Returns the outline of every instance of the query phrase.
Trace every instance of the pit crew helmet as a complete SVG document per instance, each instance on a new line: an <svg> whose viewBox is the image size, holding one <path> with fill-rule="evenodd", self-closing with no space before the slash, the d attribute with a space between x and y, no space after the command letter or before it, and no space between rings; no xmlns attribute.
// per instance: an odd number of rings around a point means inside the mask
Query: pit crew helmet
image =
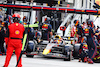
<svg viewBox="0 0 100 67"><path fill-rule="evenodd" d="M79 25L79 20L74 20L74 22L75 26Z"/></svg>
<svg viewBox="0 0 100 67"><path fill-rule="evenodd" d="M28 19L25 15L23 18L23 22L27 22L27 18Z"/></svg>
<svg viewBox="0 0 100 67"><path fill-rule="evenodd" d="M89 20L87 23L87 25L89 25L93 26L93 21Z"/></svg>
<svg viewBox="0 0 100 67"><path fill-rule="evenodd" d="M48 17L46 19L45 17L45 22L48 23L49 23L51 19Z"/></svg>
<svg viewBox="0 0 100 67"><path fill-rule="evenodd" d="M21 17L20 16L18 13L16 13L12 15L13 19L13 22L20 22Z"/></svg>

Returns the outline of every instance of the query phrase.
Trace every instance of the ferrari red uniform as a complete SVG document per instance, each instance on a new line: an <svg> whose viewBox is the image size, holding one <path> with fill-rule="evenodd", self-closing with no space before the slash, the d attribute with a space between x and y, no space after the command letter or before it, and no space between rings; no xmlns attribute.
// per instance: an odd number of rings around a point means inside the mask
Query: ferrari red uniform
<svg viewBox="0 0 100 67"><path fill-rule="evenodd" d="M6 34L6 39L5 39L7 47L7 53L5 61L4 67L8 67L9 63L10 60L14 49L15 51L16 56L17 58L17 62L20 55L22 46L22 41L24 30L24 26L22 24L18 23L14 23L10 25L9 24L8 30ZM18 67L22 67L21 61L22 61L21 59L18 65ZM8 38L7 39L7 37L8 37Z"/></svg>

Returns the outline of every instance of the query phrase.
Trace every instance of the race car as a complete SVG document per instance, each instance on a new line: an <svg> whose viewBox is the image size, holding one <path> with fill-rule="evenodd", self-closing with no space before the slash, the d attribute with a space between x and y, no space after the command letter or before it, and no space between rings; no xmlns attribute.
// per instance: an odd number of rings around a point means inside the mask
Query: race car
<svg viewBox="0 0 100 67"><path fill-rule="evenodd" d="M73 46L70 44L69 44L66 42L65 41L63 38L60 37L62 36L56 35L55 36L46 47L43 51L42 55L45 56L51 57L62 58L66 61L66 60L70 61L72 58L72 54Z"/></svg>
<svg viewBox="0 0 100 67"><path fill-rule="evenodd" d="M34 57L34 55L42 55L42 56L46 56L46 57L56 57L56 58L63 58L65 61L67 60L70 61L72 59L72 50L73 50L73 46L67 42L66 42L66 39L64 39L64 38L58 35L55 35L54 38L51 38L51 41L50 42L49 41L42 41L40 45L38 44L37 45L34 45L34 47L31 46L31 48L34 48L34 49L30 49L35 51L30 51L30 52L27 52L27 54L26 55L27 57ZM68 41L68 39L67 40ZM29 47L29 46L28 47ZM34 47L35 47L35 48Z"/></svg>

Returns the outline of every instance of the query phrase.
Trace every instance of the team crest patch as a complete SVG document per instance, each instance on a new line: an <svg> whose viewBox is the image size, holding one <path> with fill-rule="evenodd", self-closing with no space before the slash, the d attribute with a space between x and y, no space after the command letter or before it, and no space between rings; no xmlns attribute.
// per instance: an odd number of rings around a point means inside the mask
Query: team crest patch
<svg viewBox="0 0 100 67"><path fill-rule="evenodd" d="M15 34L19 34L20 32L21 31L17 30L16 29Z"/></svg>
<svg viewBox="0 0 100 67"><path fill-rule="evenodd" d="M48 25L46 24L45 24L41 27L44 29L48 29Z"/></svg>

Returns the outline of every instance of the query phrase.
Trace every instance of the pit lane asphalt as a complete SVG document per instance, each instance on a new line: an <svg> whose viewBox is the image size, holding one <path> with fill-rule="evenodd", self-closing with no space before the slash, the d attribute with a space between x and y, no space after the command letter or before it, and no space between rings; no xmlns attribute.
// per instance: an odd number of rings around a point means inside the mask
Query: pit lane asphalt
<svg viewBox="0 0 100 67"><path fill-rule="evenodd" d="M89 63L78 62L78 59L76 59L69 61L63 61L63 59L49 58L44 57L40 56L36 56L35 54L34 58L27 58L24 54L22 57L22 61L23 67L100 67L100 63L88 64ZM16 57L17 56L13 55L10 61L10 63L8 67L15 67L16 63ZM2 67L5 61L5 57L7 56L0 56L0 67Z"/></svg>

